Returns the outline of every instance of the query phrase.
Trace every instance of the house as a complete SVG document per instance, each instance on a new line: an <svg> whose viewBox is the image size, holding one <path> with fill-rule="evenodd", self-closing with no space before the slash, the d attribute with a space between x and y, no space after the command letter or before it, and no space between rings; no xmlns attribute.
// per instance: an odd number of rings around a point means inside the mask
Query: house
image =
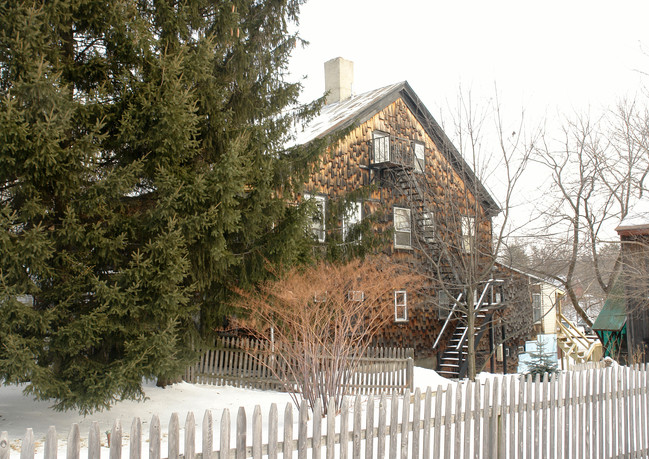
<svg viewBox="0 0 649 459"><path fill-rule="evenodd" d="M339 137L331 143L327 154L314 169L306 186L305 197L314 200L317 209L311 228L318 241L324 244L334 238L341 244L354 244L352 227L371 216L376 233L390 236L385 252L410 268L427 276L428 286L424 292L410 292L405 289L394 292L394 320L376 338L376 345L414 348L417 364L439 369L443 367L457 375L462 362L466 337L456 305L468 297L485 309L481 323L491 323L498 314L496 305L503 301L499 283L491 274L493 259L491 248L492 218L500 212L498 205L407 82L401 82L352 96L353 64L341 57L325 62L326 104L319 115L297 133L295 143L299 145L328 136ZM501 330L493 326L480 328L478 335L491 336L485 358L493 354L497 342L502 342ZM473 270L484 272L480 282L466 283L462 278L470 263ZM345 210L332 218L332 211L341 208L341 201L345 201ZM474 285L468 292L466 285Z"/></svg>
<svg viewBox="0 0 649 459"><path fill-rule="evenodd" d="M623 297L626 308L626 320L625 327L628 358L629 362L649 362L649 200L640 202L632 208L616 229L621 241ZM621 323L619 319L615 327L622 331Z"/></svg>

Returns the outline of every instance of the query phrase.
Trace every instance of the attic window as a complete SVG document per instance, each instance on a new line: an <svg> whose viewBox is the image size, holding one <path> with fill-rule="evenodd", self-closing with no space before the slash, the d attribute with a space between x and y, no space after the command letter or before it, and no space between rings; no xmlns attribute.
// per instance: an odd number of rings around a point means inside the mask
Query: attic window
<svg viewBox="0 0 649 459"><path fill-rule="evenodd" d="M394 207L393 212L394 236L394 248L411 248L411 210L407 208Z"/></svg>
<svg viewBox="0 0 649 459"><path fill-rule="evenodd" d="M373 131L373 149L373 163L382 163L390 161L390 139L389 134L379 131Z"/></svg>
<svg viewBox="0 0 649 459"><path fill-rule="evenodd" d="M415 165L414 163L415 172L423 173L425 169L425 151L424 144L419 142L415 142L414 145Z"/></svg>

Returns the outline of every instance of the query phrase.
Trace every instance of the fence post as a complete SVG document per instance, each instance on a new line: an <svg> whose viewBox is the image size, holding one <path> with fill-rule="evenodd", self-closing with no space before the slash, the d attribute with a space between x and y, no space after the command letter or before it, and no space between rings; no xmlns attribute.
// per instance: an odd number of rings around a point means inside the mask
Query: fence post
<svg viewBox="0 0 649 459"><path fill-rule="evenodd" d="M10 448L9 444L8 433L7 431L3 431L0 435L0 459L9 459L10 455Z"/></svg>

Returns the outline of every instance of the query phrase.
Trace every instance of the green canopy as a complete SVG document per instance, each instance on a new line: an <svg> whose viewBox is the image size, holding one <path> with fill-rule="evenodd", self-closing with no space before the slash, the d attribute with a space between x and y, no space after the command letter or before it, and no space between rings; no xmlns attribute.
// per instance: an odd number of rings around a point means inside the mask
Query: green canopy
<svg viewBox="0 0 649 459"><path fill-rule="evenodd" d="M626 322L626 300L625 300L623 287L616 284L607 299L593 326L593 330L606 331L621 331Z"/></svg>

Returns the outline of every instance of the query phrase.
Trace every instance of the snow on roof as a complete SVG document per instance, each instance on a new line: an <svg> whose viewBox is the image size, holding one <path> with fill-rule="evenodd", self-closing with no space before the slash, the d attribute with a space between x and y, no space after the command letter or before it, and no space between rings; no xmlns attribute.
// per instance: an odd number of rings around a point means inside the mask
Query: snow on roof
<svg viewBox="0 0 649 459"><path fill-rule="evenodd" d="M319 115L312 120L295 133L295 137L286 147L305 144L312 140L327 134L343 126L347 123L353 121L360 113L365 108L380 100L405 83L401 82L363 93L342 101L324 106Z"/></svg>
<svg viewBox="0 0 649 459"><path fill-rule="evenodd" d="M638 230L649 230L649 198L636 203L630 210L625 218L620 223L616 230L616 231L620 232Z"/></svg>

